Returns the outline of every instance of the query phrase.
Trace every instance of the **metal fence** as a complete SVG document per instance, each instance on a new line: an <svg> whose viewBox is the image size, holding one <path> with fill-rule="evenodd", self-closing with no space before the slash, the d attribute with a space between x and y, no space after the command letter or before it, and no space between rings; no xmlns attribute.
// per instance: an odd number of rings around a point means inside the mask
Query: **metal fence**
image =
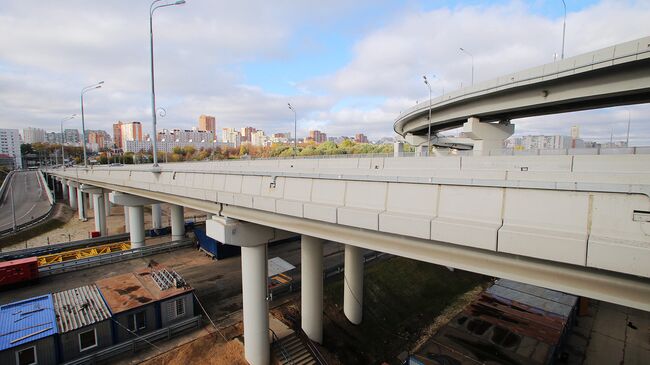
<svg viewBox="0 0 650 365"><path fill-rule="evenodd" d="M191 239L185 239L184 240L174 241L122 251L101 255L83 258L80 259L57 263L39 267L39 276L44 277L97 266L104 265L131 259L148 256L161 253L167 252L194 245Z"/></svg>
<svg viewBox="0 0 650 365"><path fill-rule="evenodd" d="M49 245L29 248L4 252L0 254L0 260L11 260L29 257L38 256L76 249L81 248L94 246L98 245L123 241L129 239L129 233L128 233L114 235L87 239L62 243L58 243Z"/></svg>
<svg viewBox="0 0 650 365"><path fill-rule="evenodd" d="M132 340L120 343L116 345L109 347L75 360L68 362L62 365L75 365L94 364L100 362L104 362L118 355L129 352L135 352L140 349L151 346L149 343L157 341L171 338L186 330L198 328L201 326L202 315L199 315L194 317L144 335L139 336Z"/></svg>

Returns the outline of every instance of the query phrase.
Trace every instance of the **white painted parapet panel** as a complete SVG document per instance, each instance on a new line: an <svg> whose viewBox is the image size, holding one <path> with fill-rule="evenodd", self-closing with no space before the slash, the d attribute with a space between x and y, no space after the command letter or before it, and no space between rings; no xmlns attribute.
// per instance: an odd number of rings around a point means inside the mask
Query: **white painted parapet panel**
<svg viewBox="0 0 650 365"><path fill-rule="evenodd" d="M386 197L388 184L383 182L375 182L347 181L345 202L345 206L338 208L338 223L340 224L373 230L378 230L379 222L379 213L385 210Z"/></svg>
<svg viewBox="0 0 650 365"><path fill-rule="evenodd" d="M443 185L440 191L437 216L431 223L431 239L446 242L495 251L497 247L497 232L502 224L503 188L486 188L482 187L472 188L461 186L453 186Z"/></svg>
<svg viewBox="0 0 650 365"><path fill-rule="evenodd" d="M587 266L632 274L646 277L650 277L650 200L647 196L636 194L632 195L594 194L593 199L591 219L591 232L588 245Z"/></svg>
<svg viewBox="0 0 650 365"><path fill-rule="evenodd" d="M588 193L578 192L552 191L525 189L507 189L505 201L503 226L499 231L498 251L549 260L579 265L586 266L588 227L588 219L590 207L590 197Z"/></svg>
<svg viewBox="0 0 650 365"><path fill-rule="evenodd" d="M389 183L387 196L386 211L379 214L379 230L385 232L417 237L426 239L430 239L431 235L431 220L435 217L438 204L438 193L441 186L435 185L396 183Z"/></svg>
<svg viewBox="0 0 650 365"><path fill-rule="evenodd" d="M312 188L311 201L304 204L304 217L307 218L333 223L337 223L337 209L345 204L346 181L318 179L314 180Z"/></svg>

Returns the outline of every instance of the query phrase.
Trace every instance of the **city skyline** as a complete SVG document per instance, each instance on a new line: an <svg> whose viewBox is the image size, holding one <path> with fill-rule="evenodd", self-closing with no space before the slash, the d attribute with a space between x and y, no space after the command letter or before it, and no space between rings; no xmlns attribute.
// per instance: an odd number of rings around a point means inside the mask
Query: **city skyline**
<svg viewBox="0 0 650 365"><path fill-rule="evenodd" d="M160 15L155 22L158 103L168 114L158 120L159 128L184 128L195 124L187 115L214 114L220 126L247 125L273 133L292 130L293 115L285 108L288 100L297 109L298 137L305 137L309 130L322 130L334 135L352 135L360 131L372 138L393 137L392 123L401 110L428 99L420 75L429 74L434 96L470 83L470 58L458 52L458 47L470 48L476 60L476 82L496 77L513 68L519 69L553 61L553 55L560 52L562 6L553 2L492 2L485 1L399 4L391 1L373 3L373 17L367 14L370 3L311 5L301 4L290 10L281 5L258 4L259 12L270 15L261 24L238 5L208 4L188 1L187 5ZM0 79L7 87L0 91L1 127L6 128L17 124L54 129L62 117L79 112L78 94L82 86L100 79L107 81L100 91L86 95L86 123L90 130L118 120L141 120L144 134L150 134L146 16L145 4L60 3L32 7L29 1L7 2L0 9L15 36L4 41L0 54ZM646 35L643 19L650 15L650 4L638 1L585 1L568 3L566 56ZM518 134L553 134L583 120L583 135L608 141L612 127L623 135L630 110L633 121L648 119L649 105L516 120ZM650 130L644 123L633 124L631 140L637 145L650 144ZM84 21L76 25L51 21L60 13L78 14ZM481 25L489 34L483 34L474 26L462 27L442 38L438 31L457 23ZM224 32L224 20L203 14L224 14L234 33ZM589 19L613 18L606 27ZM102 13L102 27L88 22ZM505 27L499 19L504 17L517 20ZM202 54L201 60L186 55ZM330 32L333 24L340 25L335 32ZM30 57L36 49L40 57Z"/></svg>

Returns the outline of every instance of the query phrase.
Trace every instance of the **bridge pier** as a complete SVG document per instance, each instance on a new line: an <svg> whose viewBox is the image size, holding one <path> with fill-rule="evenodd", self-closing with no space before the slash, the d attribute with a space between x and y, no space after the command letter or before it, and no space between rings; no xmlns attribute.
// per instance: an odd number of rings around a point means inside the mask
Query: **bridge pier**
<svg viewBox="0 0 650 365"><path fill-rule="evenodd" d="M106 211L104 207L104 202L103 193L101 192L98 194L93 194L94 205L95 209L94 216L95 214L95 224L96 230L100 232L101 236L108 236L106 221Z"/></svg>
<svg viewBox="0 0 650 365"><path fill-rule="evenodd" d="M75 184L77 184L72 181L68 180L68 184L69 190L68 188L69 198L69 204L73 211L77 209L77 194Z"/></svg>
<svg viewBox="0 0 650 365"><path fill-rule="evenodd" d="M172 240L179 240L185 237L185 233L184 208L183 206L175 205L170 205L171 215L171 224Z"/></svg>
<svg viewBox="0 0 650 365"><path fill-rule="evenodd" d="M91 210L95 210L94 207L93 201L92 194L88 193L86 197L88 202L88 209Z"/></svg>
<svg viewBox="0 0 650 365"><path fill-rule="evenodd" d="M142 205L137 206L128 206L129 214L129 229L131 244L131 248L136 248L143 247L145 239L144 224L144 210Z"/></svg>
<svg viewBox="0 0 650 365"><path fill-rule="evenodd" d="M76 189L77 196L78 216L81 221L85 221L87 220L85 212L86 210L86 200L83 192L82 191L80 186L79 185Z"/></svg>
<svg viewBox="0 0 650 365"><path fill-rule="evenodd" d="M120 192L111 192L108 197L112 203L125 206L125 221L128 221L128 231L130 234L131 248L136 248L143 247L145 242L144 211L144 205L148 205L156 203L156 202L149 199Z"/></svg>
<svg viewBox="0 0 650 365"><path fill-rule="evenodd" d="M88 194L91 198L90 200L94 202L94 212L95 230L99 232L101 236L107 236L106 216L104 206L104 196L103 189L101 188L90 186L84 184L81 188L83 192Z"/></svg>
<svg viewBox="0 0 650 365"><path fill-rule="evenodd" d="M61 179L62 191L62 199L66 199L64 198L69 194L68 191L68 184L67 186L68 181L65 179Z"/></svg>
<svg viewBox="0 0 650 365"><path fill-rule="evenodd" d="M111 212L111 204L109 198L109 192L105 191L104 190L103 196L105 212L106 217L110 216Z"/></svg>
<svg viewBox="0 0 650 365"><path fill-rule="evenodd" d="M127 206L125 206L123 207L124 213L124 219L125 233L129 233L130 232L129 225L129 210Z"/></svg>
<svg viewBox="0 0 650 365"><path fill-rule="evenodd" d="M215 217L206 222L207 235L212 238L222 243L241 246L243 308L244 335L245 355L247 361L252 365L268 365L270 361L268 294L267 243L275 237L275 230L269 227L222 217Z"/></svg>
<svg viewBox="0 0 650 365"><path fill-rule="evenodd" d="M154 229L161 229L162 227L162 212L161 205L162 204L158 203L157 204L153 204L151 205L152 227Z"/></svg>
<svg viewBox="0 0 650 365"><path fill-rule="evenodd" d="M350 322L357 325L361 323L363 311L363 285L364 263L364 259L361 248L349 245L345 245L344 270L344 313Z"/></svg>
<svg viewBox="0 0 650 365"><path fill-rule="evenodd" d="M243 302L244 324L245 357L251 365L264 365L269 363L270 359L269 332L269 321L267 295L268 286L267 281L267 244L260 244L262 245L241 248L242 276L242 292Z"/></svg>
<svg viewBox="0 0 650 365"><path fill-rule="evenodd" d="M324 240L310 236L302 235L301 238L301 325L303 330L311 340L322 344L323 332L323 244Z"/></svg>
<svg viewBox="0 0 650 365"><path fill-rule="evenodd" d="M508 124L494 123L481 123L478 117L470 117L467 122L463 125L463 131L467 137L473 140L474 144L473 151L473 155L488 155L490 150L502 149L505 139L509 138L514 132L514 125L509 123Z"/></svg>

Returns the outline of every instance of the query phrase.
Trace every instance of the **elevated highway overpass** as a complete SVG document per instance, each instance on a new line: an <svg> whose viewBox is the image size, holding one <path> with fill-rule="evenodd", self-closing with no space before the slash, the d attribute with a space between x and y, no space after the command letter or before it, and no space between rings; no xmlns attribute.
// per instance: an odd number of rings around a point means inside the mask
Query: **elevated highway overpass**
<svg viewBox="0 0 650 365"><path fill-rule="evenodd" d="M650 311L650 154L639 148L638 154L608 155L392 157L293 159L181 163L167 164L155 169L150 166L71 168L48 171L73 189L76 184L92 194L101 215L101 195L110 190L113 202L130 206L130 234L143 230L142 205L162 202L172 204L172 235L180 235L183 206L215 214L208 222L208 234L219 241L242 246L245 339L247 359L255 365L268 362L268 316L266 300L266 243L288 231L302 234L303 239L303 329L315 341L322 341L322 266L322 240L341 242L346 245L344 312L353 323L361 323L363 290L363 262L359 247L494 276L506 278Z"/></svg>
<svg viewBox="0 0 650 365"><path fill-rule="evenodd" d="M354 324L361 323L363 310L363 248L518 281L650 311L650 149L637 147L622 154L581 154L574 150L563 154L506 156L456 155L433 157L369 157L249 160L165 164L161 167L137 166L48 169L68 189L71 205L82 207L85 193L92 194L98 231L105 223L102 217L108 192L113 203L127 206L131 242L136 246L144 233L143 205L171 204L172 236L183 236L183 206L198 209L214 215L207 223L208 234L221 242L242 246L245 353L248 361L255 365L269 363L267 284L267 243L290 232L302 234L301 325L311 340L322 342L322 241L327 240L345 243L344 315ZM553 64L555 71L546 73L546 65L524 78L515 74L489 87L479 87L446 96L437 105L432 121L437 131L463 124L477 152L498 145L512 132L511 118L554 112L649 101L650 81L648 65L650 38L643 39ZM399 117L395 131L414 139L427 135L429 122L421 119L429 106L419 106ZM504 124L483 123L496 119Z"/></svg>
<svg viewBox="0 0 650 365"><path fill-rule="evenodd" d="M506 75L443 95L432 100L430 107L428 102L422 102L401 113L393 124L395 132L405 137L410 142L416 144L425 142L431 125L432 140L438 132L463 126L471 118L476 118L482 122L495 122L508 123L512 120L519 118L591 109L650 102L650 36L636 40L620 44L562 60ZM431 109L431 120L429 121L429 109Z"/></svg>

